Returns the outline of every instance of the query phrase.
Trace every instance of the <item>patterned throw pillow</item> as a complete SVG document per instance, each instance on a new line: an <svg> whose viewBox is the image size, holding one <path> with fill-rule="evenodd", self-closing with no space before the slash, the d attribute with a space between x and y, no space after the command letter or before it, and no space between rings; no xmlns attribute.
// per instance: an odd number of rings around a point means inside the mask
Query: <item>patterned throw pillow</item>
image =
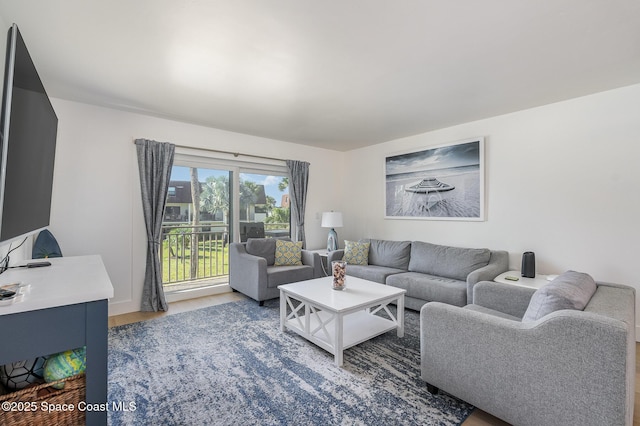
<svg viewBox="0 0 640 426"><path fill-rule="evenodd" d="M297 266L302 265L301 256L302 242L295 242L280 240L276 240L275 261L274 266Z"/></svg>
<svg viewBox="0 0 640 426"><path fill-rule="evenodd" d="M370 242L357 242L345 240L345 246L343 258L342 260L347 262L348 265L368 265L368 261Z"/></svg>

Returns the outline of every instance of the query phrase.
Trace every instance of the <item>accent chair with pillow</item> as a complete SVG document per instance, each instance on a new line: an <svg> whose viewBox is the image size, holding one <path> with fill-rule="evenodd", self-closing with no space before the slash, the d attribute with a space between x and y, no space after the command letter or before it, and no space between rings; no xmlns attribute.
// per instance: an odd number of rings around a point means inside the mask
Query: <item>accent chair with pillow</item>
<svg viewBox="0 0 640 426"><path fill-rule="evenodd" d="M279 297L278 285L312 279L323 275L320 255L302 249L302 242L293 242L286 238L250 238L244 243L231 243L229 247L229 284L232 289L236 290L257 301L262 306L265 300Z"/></svg>
<svg viewBox="0 0 640 426"><path fill-rule="evenodd" d="M499 418L516 425L633 425L635 371L635 289L627 286L596 282L588 274L568 271L537 290L515 285L484 281L474 285L473 304L461 307L435 302L426 303L421 310L421 374L430 392L435 393L439 388Z"/></svg>

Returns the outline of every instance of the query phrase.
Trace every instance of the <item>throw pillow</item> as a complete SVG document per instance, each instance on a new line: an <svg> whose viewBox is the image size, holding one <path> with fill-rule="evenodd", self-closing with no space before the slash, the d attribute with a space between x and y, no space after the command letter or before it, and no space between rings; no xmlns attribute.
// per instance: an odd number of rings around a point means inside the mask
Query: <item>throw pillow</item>
<svg viewBox="0 0 640 426"><path fill-rule="evenodd" d="M522 319L522 322L528 322L535 321L553 312L564 309L583 310L596 290L597 285L591 276L587 274L573 271L567 271L556 278L536 291L531 298L530 303Z"/></svg>
<svg viewBox="0 0 640 426"><path fill-rule="evenodd" d="M279 240L276 240L275 261L274 266L298 266L302 265L301 256L302 246L302 242L295 242Z"/></svg>
<svg viewBox="0 0 640 426"><path fill-rule="evenodd" d="M345 246L343 258L342 260L346 262L349 265L368 265L368 261L370 242L357 242L345 240Z"/></svg>

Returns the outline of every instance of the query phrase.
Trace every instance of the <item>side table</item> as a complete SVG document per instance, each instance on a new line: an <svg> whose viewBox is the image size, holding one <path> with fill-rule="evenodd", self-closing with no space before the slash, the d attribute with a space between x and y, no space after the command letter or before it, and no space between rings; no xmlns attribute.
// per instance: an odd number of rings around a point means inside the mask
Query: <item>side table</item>
<svg viewBox="0 0 640 426"><path fill-rule="evenodd" d="M329 273L330 269L328 263L328 253L327 249L317 249L313 250L307 250L313 253L317 253L320 257L322 262L322 268L325 276L329 276Z"/></svg>
<svg viewBox="0 0 640 426"><path fill-rule="evenodd" d="M506 284L517 285L529 288L537 289L550 282L551 276L540 274L536 274L535 278L522 277L520 271L508 271L501 274L494 279L495 282L503 283ZM505 277L513 277L518 279L516 280L509 280Z"/></svg>

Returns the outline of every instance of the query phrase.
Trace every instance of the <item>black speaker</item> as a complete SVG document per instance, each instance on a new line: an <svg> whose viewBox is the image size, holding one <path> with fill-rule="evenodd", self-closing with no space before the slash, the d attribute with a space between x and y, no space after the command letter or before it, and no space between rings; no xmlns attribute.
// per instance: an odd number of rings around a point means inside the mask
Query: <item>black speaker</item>
<svg viewBox="0 0 640 426"><path fill-rule="evenodd" d="M521 273L522 277L535 278L535 256L534 252L525 252L522 256L522 260Z"/></svg>

